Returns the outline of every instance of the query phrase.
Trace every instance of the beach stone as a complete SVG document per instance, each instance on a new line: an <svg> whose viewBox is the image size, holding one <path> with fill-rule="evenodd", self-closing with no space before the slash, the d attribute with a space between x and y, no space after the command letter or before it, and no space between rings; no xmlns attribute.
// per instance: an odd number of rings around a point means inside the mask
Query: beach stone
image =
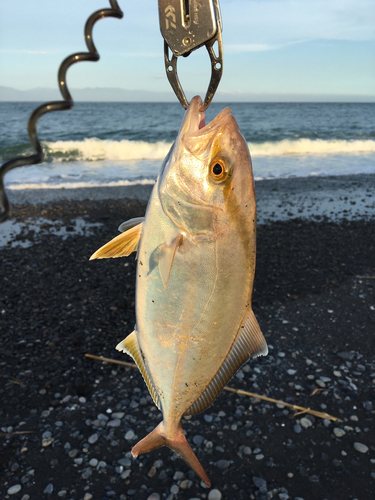
<svg viewBox="0 0 375 500"><path fill-rule="evenodd" d="M121 465L127 468L130 467L131 467L131 460L128 458L122 458L117 461L117 462Z"/></svg>
<svg viewBox="0 0 375 500"><path fill-rule="evenodd" d="M54 438L50 437L47 437L43 438L42 442L42 446L44 447L48 447L49 446L54 442Z"/></svg>
<svg viewBox="0 0 375 500"><path fill-rule="evenodd" d="M343 429L339 428L334 428L333 433L334 431L335 436L339 438L345 435L346 433Z"/></svg>
<svg viewBox="0 0 375 500"><path fill-rule="evenodd" d="M120 420L124 417L125 413L123 412L115 412L111 415L112 419L120 419Z"/></svg>
<svg viewBox="0 0 375 500"><path fill-rule="evenodd" d="M368 411L372 411L373 407L373 403L370 401L366 401L368 402L363 403L363 407Z"/></svg>
<svg viewBox="0 0 375 500"><path fill-rule="evenodd" d="M131 469L127 469L121 474L121 478L123 479L127 479L131 474Z"/></svg>
<svg viewBox="0 0 375 500"><path fill-rule="evenodd" d="M342 352L337 354L340 358L346 361L350 361L353 360L354 356L354 353L352 352Z"/></svg>
<svg viewBox="0 0 375 500"><path fill-rule="evenodd" d="M300 433L302 432L302 428L299 424L295 424L293 428L295 433L299 434Z"/></svg>
<svg viewBox="0 0 375 500"><path fill-rule="evenodd" d="M185 479L180 483L180 487L182 490L189 489L193 484L193 482L191 480Z"/></svg>
<svg viewBox="0 0 375 500"><path fill-rule="evenodd" d="M46 487L43 492L45 494L51 494L53 491L54 487L52 483L49 483Z"/></svg>
<svg viewBox="0 0 375 500"><path fill-rule="evenodd" d="M21 500L30 500L30 496L27 494L26 494L22 496Z"/></svg>
<svg viewBox="0 0 375 500"><path fill-rule="evenodd" d="M198 446L199 446L204 442L205 438L203 436L199 435L195 435L193 438L193 442Z"/></svg>
<svg viewBox="0 0 375 500"><path fill-rule="evenodd" d="M216 466L221 469L225 469L229 468L230 464L230 462L226 460L223 459L216 462Z"/></svg>
<svg viewBox="0 0 375 500"><path fill-rule="evenodd" d="M93 444L97 442L99 437L97 433L96 433L92 435L88 438L88 442L91 444Z"/></svg>
<svg viewBox="0 0 375 500"><path fill-rule="evenodd" d="M130 430L125 434L125 439L129 441L133 439L134 439L135 434L134 431Z"/></svg>
<svg viewBox="0 0 375 500"><path fill-rule="evenodd" d="M305 417L303 417L300 421L300 425L304 428L306 429L310 427L311 425L312 427L312 423L311 420Z"/></svg>
<svg viewBox="0 0 375 500"><path fill-rule="evenodd" d="M264 491L264 488L267 492L267 483L264 479L257 477L253 477L253 482L255 486L259 489L261 489L261 487Z"/></svg>
<svg viewBox="0 0 375 500"><path fill-rule="evenodd" d="M148 496L147 500L160 500L160 495L157 493L153 493L149 496Z"/></svg>
<svg viewBox="0 0 375 500"><path fill-rule="evenodd" d="M154 477L156 473L157 472L155 467L153 466L152 466L147 474L148 477Z"/></svg>
<svg viewBox="0 0 375 500"><path fill-rule="evenodd" d="M222 495L219 489L213 489L209 492L208 496L208 500L220 500L222 499Z"/></svg>
<svg viewBox="0 0 375 500"><path fill-rule="evenodd" d="M17 494L21 489L21 485L19 484L17 484L13 486L8 489L7 492L10 495Z"/></svg>
<svg viewBox="0 0 375 500"><path fill-rule="evenodd" d="M92 474L92 470L89 468L88 468L84 470L81 476L83 479L87 480Z"/></svg>
<svg viewBox="0 0 375 500"><path fill-rule="evenodd" d="M172 485L170 489L171 493L174 495L178 494L179 490L179 489L178 485Z"/></svg>
<svg viewBox="0 0 375 500"><path fill-rule="evenodd" d="M184 479L185 475L184 473L180 471L176 471L174 475L173 474L173 479L174 481L178 481Z"/></svg>
<svg viewBox="0 0 375 500"><path fill-rule="evenodd" d="M93 458L89 461L89 465L92 467L96 467L98 463L98 460L94 458Z"/></svg>
<svg viewBox="0 0 375 500"><path fill-rule="evenodd" d="M315 482L315 483L319 482L319 477L315 475L313 475L309 477L309 479L311 482Z"/></svg>
<svg viewBox="0 0 375 500"><path fill-rule="evenodd" d="M292 375L292 376L296 374L297 372L297 370L293 369L288 369L287 371L288 375Z"/></svg>
<svg viewBox="0 0 375 500"><path fill-rule="evenodd" d="M367 453L369 450L369 448L365 445L361 443L357 442L355 442L354 445L354 449L359 452L362 453Z"/></svg>
<svg viewBox="0 0 375 500"><path fill-rule="evenodd" d="M112 419L114 420L110 420L107 424L108 427L119 427L121 424L121 420L119 419Z"/></svg>
<svg viewBox="0 0 375 500"><path fill-rule="evenodd" d="M87 492L87 494L86 492L83 500L92 500L93 496L93 495Z"/></svg>

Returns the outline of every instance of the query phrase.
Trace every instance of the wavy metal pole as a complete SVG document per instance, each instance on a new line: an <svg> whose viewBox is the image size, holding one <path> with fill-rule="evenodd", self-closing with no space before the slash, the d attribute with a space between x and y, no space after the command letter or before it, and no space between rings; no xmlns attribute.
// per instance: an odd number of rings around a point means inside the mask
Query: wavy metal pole
<svg viewBox="0 0 375 500"><path fill-rule="evenodd" d="M36 154L14 158L5 162L0 168L0 223L5 221L9 218L10 212L10 204L4 186L4 176L11 170L18 167L37 164L43 162L45 155L37 134L37 123L40 117L50 112L66 110L70 109L74 106L74 102L68 89L66 82L66 74L69 67L74 64L81 61L98 61L100 57L93 41L92 31L95 23L102 18L111 17L122 19L123 13L118 5L117 0L109 0L111 8L102 9L95 12L89 17L86 23L84 33L86 45L89 52L81 52L70 55L61 63L58 73L58 82L63 101L54 101L43 104L34 110L29 119L28 124L28 133L30 142Z"/></svg>

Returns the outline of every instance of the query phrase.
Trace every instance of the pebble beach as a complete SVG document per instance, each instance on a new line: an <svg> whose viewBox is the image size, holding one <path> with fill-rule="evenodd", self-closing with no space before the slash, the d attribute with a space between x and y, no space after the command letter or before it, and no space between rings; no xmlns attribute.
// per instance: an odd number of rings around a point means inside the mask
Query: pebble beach
<svg viewBox="0 0 375 500"><path fill-rule="evenodd" d="M248 361L227 386L250 394L224 391L204 413L183 419L183 428L192 447L211 480L212 487L208 489L180 458L166 447L132 459L130 448L156 426L161 418L137 369L89 358L86 354L132 363L131 359L115 350L115 346L134 329L135 257L88 262L91 254L116 235L120 222L144 215L151 186L9 191L13 206L11 219L0 226L1 291L0 302L0 401L0 498L30 500L44 498L74 500L249 500L368 500L375 497L375 175L275 179L256 182L258 212L257 261L253 309L269 346L269 356ZM324 414L325 418L309 413L308 409ZM262 400L256 395L269 397L277 402Z"/></svg>

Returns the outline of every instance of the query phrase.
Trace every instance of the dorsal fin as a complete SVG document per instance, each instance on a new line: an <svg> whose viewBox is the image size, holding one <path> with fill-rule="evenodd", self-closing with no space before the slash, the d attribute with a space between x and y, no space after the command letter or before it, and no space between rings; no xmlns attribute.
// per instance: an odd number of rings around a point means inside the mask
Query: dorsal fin
<svg viewBox="0 0 375 500"><path fill-rule="evenodd" d="M219 370L207 388L189 409L185 413L185 415L191 415L199 413L207 408L219 394L230 379L237 371L249 358L249 356L255 357L261 355L267 355L268 351L267 345L253 312L251 311L245 323L241 328L238 336L227 357Z"/></svg>
<svg viewBox="0 0 375 500"><path fill-rule="evenodd" d="M146 217L136 217L122 223L118 228L118 229L120 232L124 232L144 222L145 218Z"/></svg>
<svg viewBox="0 0 375 500"><path fill-rule="evenodd" d="M155 404L160 411L161 405L155 389L144 362L143 356L138 344L136 333L136 331L134 331L117 345L116 349L125 353L129 355L133 358L139 369L143 377Z"/></svg>
<svg viewBox="0 0 375 500"><path fill-rule="evenodd" d="M142 223L132 227L126 231L114 238L109 242L97 250L90 258L90 260L98 259L111 258L116 258L130 255L133 252L137 250L141 235L142 231ZM119 227L122 227L125 222Z"/></svg>

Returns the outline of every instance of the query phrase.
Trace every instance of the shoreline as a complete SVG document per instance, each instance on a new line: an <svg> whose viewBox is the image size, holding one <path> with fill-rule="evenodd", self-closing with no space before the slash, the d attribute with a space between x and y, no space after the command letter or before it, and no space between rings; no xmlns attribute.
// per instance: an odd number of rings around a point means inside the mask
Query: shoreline
<svg viewBox="0 0 375 500"><path fill-rule="evenodd" d="M343 218L351 220L361 218L371 218L375 212L375 174L355 174L346 176L329 176L297 177L259 180L255 181L257 203L258 225L280 220L287 220L295 218L313 219L326 218L333 221L337 221ZM147 201L154 185L146 185L138 184L130 186L58 189L7 190L12 205L47 205L64 200L81 202L87 199L92 201L125 199Z"/></svg>

